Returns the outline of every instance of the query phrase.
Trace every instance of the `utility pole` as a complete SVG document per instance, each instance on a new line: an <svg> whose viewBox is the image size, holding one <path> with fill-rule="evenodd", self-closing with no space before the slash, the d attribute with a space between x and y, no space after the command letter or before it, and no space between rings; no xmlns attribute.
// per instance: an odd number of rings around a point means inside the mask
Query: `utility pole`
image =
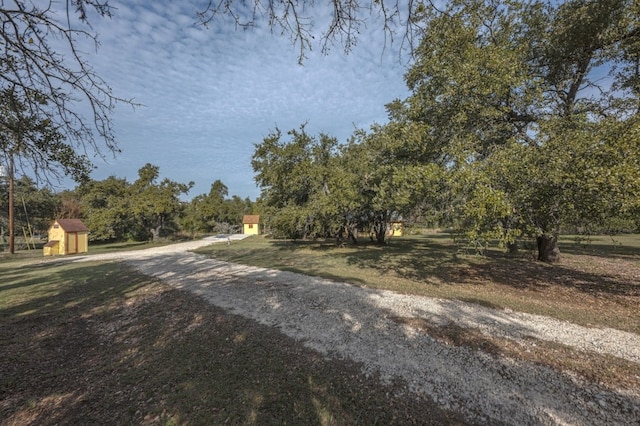
<svg viewBox="0 0 640 426"><path fill-rule="evenodd" d="M9 244L10 254L14 254L15 250L14 219L14 201L13 197L14 187L14 167L13 156L10 156L9 161L8 180L9 178L9 240Z"/></svg>

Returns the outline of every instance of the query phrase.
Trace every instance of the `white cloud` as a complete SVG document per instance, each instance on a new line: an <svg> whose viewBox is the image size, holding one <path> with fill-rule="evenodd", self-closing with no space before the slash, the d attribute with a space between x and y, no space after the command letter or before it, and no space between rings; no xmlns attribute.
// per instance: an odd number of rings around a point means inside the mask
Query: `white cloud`
<svg viewBox="0 0 640 426"><path fill-rule="evenodd" d="M298 49L287 38L274 35L261 22L252 31L216 26L206 28L196 25L195 7L189 2L150 2L138 1L111 2L118 9L113 19L94 19L92 23L99 34L102 45L97 54L88 57L98 73L112 86L117 95L146 105L133 111L127 105L120 105L115 116L117 138L123 153L107 164L99 163L94 179L102 179L112 174L134 181L138 169L148 162L158 165L162 175L181 182L196 181L191 196L207 192L212 182L220 178L229 188L230 194L254 199L260 193L255 187L250 162L254 147L276 126L285 131L308 121L307 130L313 133L326 132L344 142L356 126L366 128L374 122L386 122L384 104L407 95L402 76L404 71L396 51L385 46L382 31L374 25L362 34L358 46L346 57L337 46L328 56L321 55L317 44L302 67L297 64ZM328 20L326 13L315 22Z"/></svg>

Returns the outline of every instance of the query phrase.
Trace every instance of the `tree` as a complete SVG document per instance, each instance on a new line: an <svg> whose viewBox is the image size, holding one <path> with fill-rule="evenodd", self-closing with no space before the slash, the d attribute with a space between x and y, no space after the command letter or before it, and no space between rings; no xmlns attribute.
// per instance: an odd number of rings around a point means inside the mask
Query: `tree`
<svg viewBox="0 0 640 426"><path fill-rule="evenodd" d="M57 208L55 217L60 218L71 219L80 218L83 216L83 212L82 203L76 191L69 190L65 190L57 194L59 199L59 204Z"/></svg>
<svg viewBox="0 0 640 426"><path fill-rule="evenodd" d="M132 231L135 239L140 240L151 236L154 242L160 238L162 231L176 227L176 222L183 209L179 198L180 194L186 194L193 187L194 183L183 184L172 181L167 178L157 183L160 168L148 163L138 171L139 177L131 186L129 194L130 200L130 210L136 222Z"/></svg>
<svg viewBox="0 0 640 426"><path fill-rule="evenodd" d="M212 184L209 192L205 198L202 208L204 216L203 217L207 222L209 226L207 232L210 232L218 227L218 224L224 223L228 223L226 211L226 198L228 195L228 187L219 180L215 180Z"/></svg>
<svg viewBox="0 0 640 426"><path fill-rule="evenodd" d="M378 244L384 244L389 222L401 218L412 210L426 193L435 191L439 168L425 160L434 156L423 142L424 126L419 123L392 123L385 126L374 125L370 132L357 131L347 144L339 146L336 139L323 134L316 137L307 134L303 126L298 130L289 131L290 140L284 142L278 129L256 146L252 164L256 173L256 181L262 189L261 201L267 210L267 223L273 233L291 238L335 237L340 244L345 236L355 243L358 229L370 230Z"/></svg>
<svg viewBox="0 0 640 426"><path fill-rule="evenodd" d="M25 175L14 181L14 192L15 204L14 208L15 218L15 227L19 230L18 234L22 235L24 231L28 235L46 232L50 224L55 218L55 213L58 203L57 196L48 187L38 188L34 181ZM8 195L6 191L0 191L0 231L0 235L4 236L4 233L8 226L8 218L6 214L8 211Z"/></svg>
<svg viewBox="0 0 640 426"><path fill-rule="evenodd" d="M111 176L101 181L90 180L80 185L75 191L80 199L82 218L86 226L91 230L89 237L91 241L125 240L134 224L134 219L131 214L130 184L124 179Z"/></svg>
<svg viewBox="0 0 640 426"><path fill-rule="evenodd" d="M159 171L158 167L148 163L139 170L139 178L132 184L123 179L112 176L102 181L88 181L79 186L76 191L81 201L84 222L91 230L90 239L95 240L121 240L125 239L144 240L151 238L156 242L164 231L177 229L176 223L184 207L178 196L188 192L194 183L183 184L172 181L166 178L158 183Z"/></svg>
<svg viewBox="0 0 640 426"><path fill-rule="evenodd" d="M326 237L335 234L342 221L326 200L332 189L329 183L334 170L334 160L337 154L337 139L321 133L317 138L308 134L303 124L299 130L293 129L288 132L291 140L283 141L281 131L277 129L265 138L261 144L257 144L252 160L256 183L261 187L261 202L267 226L274 234L288 238Z"/></svg>
<svg viewBox="0 0 640 426"><path fill-rule="evenodd" d="M52 123L50 119L30 110L28 105L22 100L18 99L14 90L5 90L0 95L0 109L2 120L0 135L0 150L5 158L14 163L14 168L21 169L27 175L34 172L36 176L52 172L61 171L79 181L87 178L91 170L90 163L85 155L76 153L72 147L65 143L63 135Z"/></svg>
<svg viewBox="0 0 640 426"><path fill-rule="evenodd" d="M234 232L242 226L242 216L252 212L252 202L248 198L243 200L235 194L231 199L227 198L228 194L228 188L220 180L216 180L211 186L209 193L196 196L191 201L185 208L184 216L180 219L181 226L191 233L200 232L206 233L213 232L220 232L229 233Z"/></svg>
<svg viewBox="0 0 640 426"><path fill-rule="evenodd" d="M393 122L383 126L374 125L370 132L358 131L347 146L343 149L340 162L343 175L331 185L339 196L334 200L337 205L343 204L341 211L344 217L351 217L359 229L370 229L377 244L384 244L390 221L402 219L426 199L428 194L432 194L430 201L434 200L439 178L438 166L431 161L436 155L423 140L427 130L421 123L411 122ZM348 198L343 194L351 194Z"/></svg>
<svg viewBox="0 0 640 426"><path fill-rule="evenodd" d="M427 126L425 137L433 152L442 152L434 161L446 170L451 190L455 191L457 222L471 238L482 240L498 236L508 243L522 233L537 237L539 259L545 261L558 260L557 240L563 226L599 222L617 206L628 211L638 198L638 164L634 160L638 155L639 57L637 47L640 41L639 4L630 0L575 0L558 3L538 1L456 0L447 3L444 10L426 9L422 17L426 33L416 52L416 60L405 76L412 94L407 100L393 104L394 116ZM620 197L613 200L610 195L613 188L625 188L625 192L613 191Z"/></svg>
<svg viewBox="0 0 640 426"><path fill-rule="evenodd" d="M311 1L294 2L283 0L254 0L246 2L236 0L218 1L210 0L207 6L198 13L199 21L206 26L216 23L224 25L233 25L237 28L247 29L259 25L262 19L273 31L290 38L291 42L299 47L299 61L303 63L307 51L312 49L317 36L322 51L326 53L335 45L341 46L346 54L357 44L362 31L374 21L376 25L380 25L387 41L392 42L399 37L402 45L412 48L415 40L419 39L422 29L422 24L419 18L425 9L435 7L432 0L408 3L379 1L365 2L358 0L333 0L329 1L330 15L329 21L324 20L327 8ZM316 22L329 22L325 28L316 28Z"/></svg>
<svg viewBox="0 0 640 426"><path fill-rule="evenodd" d="M109 152L118 152L111 120L111 114L116 103L129 101L117 98L104 80L95 73L80 51L79 43L88 40L98 45L97 37L92 31L88 18L91 10L103 17L111 17L112 7L104 0L68 0L61 11L55 1L37 2L15 0L2 2L0 6L0 18L2 25L0 32L0 135L0 148L5 157L15 155L19 157L38 174L69 175L77 180L86 179L90 170L90 163L84 153L91 150L101 155L105 146ZM81 104L87 105L91 116L84 117Z"/></svg>

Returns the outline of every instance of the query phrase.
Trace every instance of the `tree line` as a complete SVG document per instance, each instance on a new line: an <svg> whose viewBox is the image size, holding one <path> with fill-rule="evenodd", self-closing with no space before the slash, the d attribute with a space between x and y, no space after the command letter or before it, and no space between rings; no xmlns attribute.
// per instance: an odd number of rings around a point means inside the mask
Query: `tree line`
<svg viewBox="0 0 640 426"><path fill-rule="evenodd" d="M421 8L419 17L424 33L404 78L411 95L386 105L390 122L357 132L344 144L324 134L307 135L303 126L288 132L286 140L278 128L257 145L252 161L271 229L287 237L320 235L351 236L359 227L370 229L378 242L383 242L387 224L393 219L424 217L452 227L480 248L494 241L514 251L522 238L535 238L539 260L553 262L559 259L558 237L567 230L589 232L615 227L638 230L640 222L640 3L628 0L579 0L560 2L476 0L452 0L441 7Z"/></svg>
<svg viewBox="0 0 640 426"><path fill-rule="evenodd" d="M237 232L241 229L243 215L253 213L254 204L249 198L243 199L237 196L228 197L228 189L219 179L214 182L209 193L196 196L190 201L180 200L193 187L193 182L185 184L176 182L166 178L160 179L159 167L148 163L138 170L138 178L133 182L113 176L100 180L86 180L74 189L55 193L49 187L39 188L31 178L23 176L15 181L15 212L17 235L27 235L38 234L44 236L53 220L63 218L80 218L90 230L89 241L157 241L163 238L173 238L181 234L187 237L203 234ZM7 190L0 191L0 239L5 237L8 227L8 201Z"/></svg>
<svg viewBox="0 0 640 426"><path fill-rule="evenodd" d="M535 238L540 261L558 260L558 236L569 229L592 230L618 224L636 224L640 215L640 3L636 0L466 0L394 2L362 2L355 0L332 0L328 27L319 34L312 15L325 13L310 2L266 1L210 3L198 15L201 23L249 28L262 18L300 47L300 61L318 38L323 51L336 42L348 53L373 14L390 40L400 38L412 61L404 77L411 95L388 103L389 123L358 131L344 144L324 134L309 136L302 127L289 132L290 140L284 140L278 129L256 146L253 165L272 232L285 236L330 235L353 239L355 228L368 226L377 242L383 242L385 228L392 218L430 217L451 225L480 246L494 240L514 250L520 238ZM116 10L105 0L71 0L63 4L12 0L0 4L0 154L41 175L67 175L85 184L92 166L88 154L119 153L110 118L116 104L135 105L113 93L107 83L93 71L76 46L81 38L99 43L88 19L112 18ZM152 169L132 185L116 181L103 184L132 197L142 194L172 201L161 209L134 202L140 222L126 227L129 234L154 237L175 225L172 194L184 192L189 185L157 181ZM186 223L193 232L211 226L211 215L197 205L194 212ZM105 230L104 237L125 235L119 225L116 230ZM88 105L92 114L89 118L80 113L80 104ZM214 189L207 197L217 198L221 192Z"/></svg>

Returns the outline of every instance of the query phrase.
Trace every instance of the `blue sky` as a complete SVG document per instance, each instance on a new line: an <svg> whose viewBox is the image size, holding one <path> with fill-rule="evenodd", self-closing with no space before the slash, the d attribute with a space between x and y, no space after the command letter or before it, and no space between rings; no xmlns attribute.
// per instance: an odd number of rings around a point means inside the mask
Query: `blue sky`
<svg viewBox="0 0 640 426"><path fill-rule="evenodd" d="M110 1L117 10L113 19L91 19L92 27L99 35L101 45L97 53L88 51L86 58L119 97L130 98L145 106L134 109L120 104L114 116L117 140L122 152L116 158L94 159L98 169L91 176L98 181L112 175L126 178L131 182L136 179L138 169L148 162L160 167L160 176L184 183L194 181L195 185L186 198L208 192L211 184L219 178L229 189L229 194L254 199L259 195L250 161L256 144L278 126L283 132L307 122L307 131L313 134L324 132L344 143L356 127L367 128L375 122L382 123L387 121L384 105L396 98L405 98L408 93L403 80L405 65L399 58L396 45L385 45L383 32L373 23L363 30L358 44L349 55L344 55L341 46L335 46L328 55L320 54L320 44L315 44L303 66L298 65L298 49L287 38L272 34L263 23L248 31L218 24L205 28L196 24L197 1ZM315 16L319 39L328 15L316 10L308 14Z"/></svg>

